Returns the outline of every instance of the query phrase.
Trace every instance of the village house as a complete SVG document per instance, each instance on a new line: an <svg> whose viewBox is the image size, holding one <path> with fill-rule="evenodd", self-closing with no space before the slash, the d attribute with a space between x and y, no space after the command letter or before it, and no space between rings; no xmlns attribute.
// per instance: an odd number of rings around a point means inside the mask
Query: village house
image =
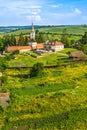
<svg viewBox="0 0 87 130"><path fill-rule="evenodd" d="M51 50L55 52L58 51L60 51L64 49L64 44L63 43L56 40L52 40L54 41L48 41L44 44L44 48L47 50Z"/></svg>
<svg viewBox="0 0 87 130"><path fill-rule="evenodd" d="M75 58L73 59L77 58L75 59L83 58L85 54L81 51L74 51L76 52L71 52L69 56L71 58Z"/></svg>
<svg viewBox="0 0 87 130"><path fill-rule="evenodd" d="M6 50L8 51L6 52L10 52L14 51L19 50L19 53L28 52L31 50L39 49L43 49L44 48L44 44L40 43L35 46L8 46Z"/></svg>
<svg viewBox="0 0 87 130"><path fill-rule="evenodd" d="M3 106L1 105L8 107L9 106L10 94L8 93L0 93L0 106Z"/></svg>
<svg viewBox="0 0 87 130"><path fill-rule="evenodd" d="M27 52L31 50L31 46L8 46L6 50L8 51L6 52L9 52L19 50L20 54L22 52Z"/></svg>

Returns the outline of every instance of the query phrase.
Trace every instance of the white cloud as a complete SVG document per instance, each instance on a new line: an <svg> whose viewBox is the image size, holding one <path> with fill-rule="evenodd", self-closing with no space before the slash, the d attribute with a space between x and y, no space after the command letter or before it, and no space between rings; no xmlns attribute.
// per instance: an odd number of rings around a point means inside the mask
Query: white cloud
<svg viewBox="0 0 87 130"><path fill-rule="evenodd" d="M82 11L77 8L75 8L74 13L77 14L82 14Z"/></svg>
<svg viewBox="0 0 87 130"><path fill-rule="evenodd" d="M37 12L31 12L32 15L37 15L39 13Z"/></svg>
<svg viewBox="0 0 87 130"><path fill-rule="evenodd" d="M40 13L42 7L41 7L41 5L38 4L32 4L34 2L26 1L25 3L24 1L17 1L17 2L16 1L11 1L11 2L9 2L9 3L7 2L6 4L2 3L0 4L0 10L2 8L2 10L4 10L4 12L2 11L2 14L7 13L8 12L8 15L10 13L12 14L12 13L15 13L15 14L22 14L22 13L32 13L32 12L37 12L37 13ZM3 8L2 7L3 7Z"/></svg>
<svg viewBox="0 0 87 130"><path fill-rule="evenodd" d="M60 13L50 13L54 16L59 17L61 18L62 17L66 18L69 17L76 17L80 15L81 13L82 15L82 11L77 8L76 8L71 11Z"/></svg>
<svg viewBox="0 0 87 130"><path fill-rule="evenodd" d="M58 8L62 7L62 4L54 4L49 6L53 7L51 8Z"/></svg>
<svg viewBox="0 0 87 130"><path fill-rule="evenodd" d="M28 20L33 21L36 23L38 22L42 22L42 19L40 15L29 15L27 16L26 16Z"/></svg>

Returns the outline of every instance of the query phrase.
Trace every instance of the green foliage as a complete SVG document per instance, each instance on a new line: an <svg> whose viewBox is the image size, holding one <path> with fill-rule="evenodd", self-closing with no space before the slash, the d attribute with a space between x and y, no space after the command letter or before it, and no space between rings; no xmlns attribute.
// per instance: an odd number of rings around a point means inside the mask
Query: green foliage
<svg viewBox="0 0 87 130"><path fill-rule="evenodd" d="M7 81L7 77L5 76L1 76L0 79L1 82L4 83Z"/></svg>
<svg viewBox="0 0 87 130"><path fill-rule="evenodd" d="M87 44L87 32L84 32L86 33L82 36L81 43L83 44Z"/></svg>
<svg viewBox="0 0 87 130"><path fill-rule="evenodd" d="M6 69L7 63L8 62L6 62L4 57L0 57L0 71L4 71Z"/></svg>
<svg viewBox="0 0 87 130"><path fill-rule="evenodd" d="M12 35L4 35L2 39L3 39L3 42L6 47L10 45L11 46L15 46L16 44L16 40L15 36L11 34Z"/></svg>
<svg viewBox="0 0 87 130"><path fill-rule="evenodd" d="M32 77L41 76L43 73L43 64L41 63L37 63L35 64L34 64L30 72L30 77Z"/></svg>
<svg viewBox="0 0 87 130"><path fill-rule="evenodd" d="M25 130L28 129L34 129L39 130L46 129L50 130L71 129L77 129L81 128L82 129L86 129L87 127L87 111L86 107L87 97L86 90L87 92L87 82L86 84L87 76L86 72L87 68L87 64L79 64L81 65L74 66L70 66L54 68L47 69L47 68L44 69L45 73L45 75L33 78L28 77L29 73L29 69L28 68L24 69L6 69L4 72L4 76L6 76L8 82L4 82L2 86L2 91L7 89L8 92L10 92L10 106L6 109L0 111L0 125L1 123L0 128L2 130L15 129L13 128ZM22 73L22 81L20 76Z"/></svg>
<svg viewBox="0 0 87 130"><path fill-rule="evenodd" d="M16 51L13 51L9 54L5 56L5 58L7 61L11 61L9 60L14 59L17 54L19 54L19 50L14 50Z"/></svg>
<svg viewBox="0 0 87 130"><path fill-rule="evenodd" d="M19 50L14 50L16 51L12 51L11 55L14 55L19 54Z"/></svg>
<svg viewBox="0 0 87 130"><path fill-rule="evenodd" d="M87 44L83 45L82 44L81 48L86 55L87 53Z"/></svg>
<svg viewBox="0 0 87 130"><path fill-rule="evenodd" d="M25 36L24 45L27 46L28 44L28 38L29 37Z"/></svg>
<svg viewBox="0 0 87 130"><path fill-rule="evenodd" d="M72 47L74 43L74 40L71 39L71 41L68 34L67 36L67 32L66 27L63 31L61 38L61 41L64 43L65 47Z"/></svg>
<svg viewBox="0 0 87 130"><path fill-rule="evenodd" d="M16 44L16 40L15 36L11 34L10 39L10 46L15 46Z"/></svg>
<svg viewBox="0 0 87 130"><path fill-rule="evenodd" d="M38 43L43 43L47 41L48 39L47 40L47 35L39 33L37 33L36 36L36 38L35 38Z"/></svg>
<svg viewBox="0 0 87 130"><path fill-rule="evenodd" d="M4 43L1 37L0 40L0 53L2 53L5 47Z"/></svg>
<svg viewBox="0 0 87 130"><path fill-rule="evenodd" d="M24 45L24 38L22 34L20 34L18 42L19 45L22 46Z"/></svg>

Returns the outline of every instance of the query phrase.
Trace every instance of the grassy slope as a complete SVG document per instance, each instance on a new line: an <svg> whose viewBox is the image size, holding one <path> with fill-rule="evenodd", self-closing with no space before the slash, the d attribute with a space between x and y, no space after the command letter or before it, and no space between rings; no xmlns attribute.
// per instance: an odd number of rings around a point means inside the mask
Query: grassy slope
<svg viewBox="0 0 87 130"><path fill-rule="evenodd" d="M87 27L79 26L69 26L61 27L62 26L58 27L44 28L40 29L41 32L53 32L62 33L63 29L66 28L68 33L75 34L83 34L86 30L87 32Z"/></svg>
<svg viewBox="0 0 87 130"><path fill-rule="evenodd" d="M30 67L37 62L41 62L45 65L49 65L47 66L52 65L56 65L58 60L59 59L64 57L65 58L69 57L67 56L66 53L74 51L76 51L76 49L70 48L65 48L64 50L59 52L60 53L56 52L58 53L47 54L42 56L38 56L37 54L38 58L32 58L34 57L27 55L29 56L23 55L25 54L18 55L18 59L13 59L8 62L8 65L11 66L29 66ZM64 53L65 55L63 55Z"/></svg>
<svg viewBox="0 0 87 130"><path fill-rule="evenodd" d="M32 129L43 130L47 129L50 130L61 130L59 129L66 130L64 129L71 130L78 129L82 130L86 130L87 126L87 112L86 114L87 106L86 104L87 100L87 93L86 95L87 87L86 81L87 79L87 74L86 72L87 68L87 64L80 64L82 65L71 66L71 67L67 66L66 68L46 69L45 70L45 75L42 76L44 77L35 78L31 79L28 77L29 71L28 69L16 70L10 70L9 72L8 68L4 73L4 75L7 75L7 82L3 86L4 89L11 92L11 98L10 107L4 112L2 112L0 117L4 117L2 121L2 125L4 122L5 126L2 130L8 130L9 125L13 127L12 130L18 125L29 124L28 127ZM41 86L39 85L45 82L46 82L46 86ZM27 129L22 129L25 130Z"/></svg>
<svg viewBox="0 0 87 130"><path fill-rule="evenodd" d="M38 28L40 32L51 32L62 33L63 29L66 28L68 33L75 34L85 34L83 33L87 31L87 27L82 26L78 26L74 25L76 26L62 26L56 27L42 28ZM24 33L28 33L32 30L28 29L30 30L26 29L20 29L22 30L18 30L14 32L8 33L9 34L19 35L21 33L26 34ZM3 34L2 32L0 35Z"/></svg>

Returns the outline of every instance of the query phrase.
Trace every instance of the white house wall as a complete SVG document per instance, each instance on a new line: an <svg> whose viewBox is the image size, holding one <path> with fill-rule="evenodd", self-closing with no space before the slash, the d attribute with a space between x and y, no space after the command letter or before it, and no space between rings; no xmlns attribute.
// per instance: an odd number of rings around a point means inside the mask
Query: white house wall
<svg viewBox="0 0 87 130"><path fill-rule="evenodd" d="M64 49L64 46L62 45L60 46L51 46L51 49L55 51L59 51Z"/></svg>

